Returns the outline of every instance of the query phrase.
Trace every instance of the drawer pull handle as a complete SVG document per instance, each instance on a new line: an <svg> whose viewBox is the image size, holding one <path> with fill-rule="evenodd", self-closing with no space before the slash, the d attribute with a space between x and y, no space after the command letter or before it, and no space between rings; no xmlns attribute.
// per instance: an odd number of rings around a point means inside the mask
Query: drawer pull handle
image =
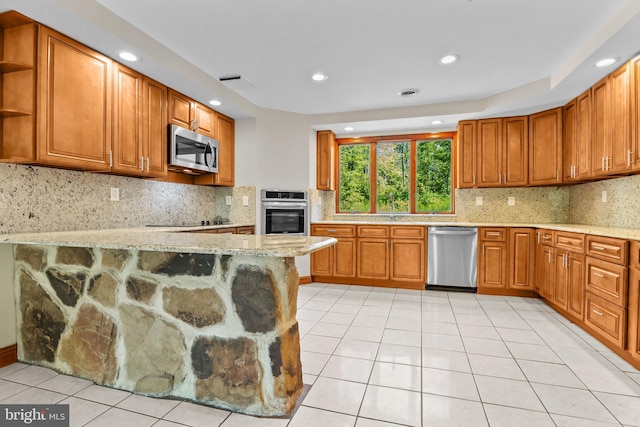
<svg viewBox="0 0 640 427"><path fill-rule="evenodd" d="M568 240L563 239L559 239L558 242L559 243L563 243L570 244L570 241Z"/></svg>
<svg viewBox="0 0 640 427"><path fill-rule="evenodd" d="M543 240L549 240L552 238L549 236L543 236Z"/></svg>
<svg viewBox="0 0 640 427"><path fill-rule="evenodd" d="M603 247L594 245L591 247L595 250L603 251L606 249Z"/></svg>
<svg viewBox="0 0 640 427"><path fill-rule="evenodd" d="M592 272L592 274L598 277L604 278L605 277L604 275L597 272Z"/></svg>
<svg viewBox="0 0 640 427"><path fill-rule="evenodd" d="M487 236L491 236L494 237L492 236L498 237L502 234L498 232L487 232L486 234Z"/></svg>
<svg viewBox="0 0 640 427"><path fill-rule="evenodd" d="M334 229L328 229L327 232L331 233L335 233L338 231Z"/></svg>
<svg viewBox="0 0 640 427"><path fill-rule="evenodd" d="M602 315L604 314L594 309L592 309L593 313L594 313L600 316L604 316Z"/></svg>

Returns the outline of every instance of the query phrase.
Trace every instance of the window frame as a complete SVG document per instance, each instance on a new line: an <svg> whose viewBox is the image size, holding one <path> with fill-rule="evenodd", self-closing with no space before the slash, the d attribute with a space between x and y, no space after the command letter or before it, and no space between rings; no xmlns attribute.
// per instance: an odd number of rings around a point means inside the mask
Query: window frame
<svg viewBox="0 0 640 427"><path fill-rule="evenodd" d="M446 132L411 134L361 137L357 138L335 138L337 148L334 154L334 175L334 179L336 183L335 198L336 214L368 215L373 214L388 215L388 213L377 213L377 167L376 148L378 143L409 142L410 152L410 169L409 212L398 212L398 215L433 214L433 212L416 212L417 203L416 198L416 168L417 142L451 139L451 210L446 212L439 212L434 214L451 215L455 213L455 190L457 186L457 131ZM370 148L370 170L369 174L370 196L370 210L365 212L340 211L340 145L354 145L358 144L368 144Z"/></svg>

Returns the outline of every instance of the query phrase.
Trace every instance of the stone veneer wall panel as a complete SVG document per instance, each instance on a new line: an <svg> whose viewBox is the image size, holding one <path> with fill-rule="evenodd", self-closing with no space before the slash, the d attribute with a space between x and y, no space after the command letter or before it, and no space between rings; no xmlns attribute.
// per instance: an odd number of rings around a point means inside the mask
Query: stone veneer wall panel
<svg viewBox="0 0 640 427"><path fill-rule="evenodd" d="M176 224L191 223L204 219L214 219L216 206L214 194L218 189L210 187L168 183L144 179L24 165L4 164L0 165L0 233L35 232L134 227L139 227L148 224ZM111 202L109 197L111 187L120 188L120 202ZM250 222L255 221L255 213Z"/></svg>
<svg viewBox="0 0 640 427"><path fill-rule="evenodd" d="M292 409L302 388L298 325L295 317L298 277L293 258L281 258L163 253L132 250L89 249L90 257L79 255L87 249L29 245L15 245L16 270L15 281L18 303L18 358L22 361L50 367L60 372L87 378L98 383L153 396L172 396L190 399L223 408L256 415L283 415ZM61 288L59 283L50 281L46 273L52 271L75 285ZM88 268L84 263L66 263L71 259L93 259Z"/></svg>

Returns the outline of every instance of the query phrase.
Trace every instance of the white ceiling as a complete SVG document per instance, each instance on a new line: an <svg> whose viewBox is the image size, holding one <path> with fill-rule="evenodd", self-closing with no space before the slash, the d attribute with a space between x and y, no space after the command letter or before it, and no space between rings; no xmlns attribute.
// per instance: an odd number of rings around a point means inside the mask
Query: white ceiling
<svg viewBox="0 0 640 427"><path fill-rule="evenodd" d="M144 57L142 62L131 66L203 102L215 97L224 102L218 109L236 118L253 117L259 107L305 114L314 128L329 128L345 136L344 126L353 125L355 134L453 129L458 119L529 113L563 104L615 68L597 69L593 65L599 57L614 56L625 61L640 50L640 0L205 0L0 0L0 9L16 9L113 57L119 50L130 49ZM219 77L239 74L253 87L230 89L218 81ZM441 56L452 53L461 55L457 63L446 66L437 63ZM407 88L420 88L419 95L403 99L396 93ZM317 84L309 78L316 70L328 74L328 80ZM441 127L430 124L435 118L446 121Z"/></svg>

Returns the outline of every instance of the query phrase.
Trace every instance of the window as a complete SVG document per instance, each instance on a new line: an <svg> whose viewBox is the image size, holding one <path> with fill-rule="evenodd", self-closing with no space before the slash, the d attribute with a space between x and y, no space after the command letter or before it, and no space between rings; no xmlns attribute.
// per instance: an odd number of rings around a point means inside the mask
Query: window
<svg viewBox="0 0 640 427"><path fill-rule="evenodd" d="M338 174L337 211L343 213L390 213L393 208L393 213L453 213L453 147L454 132L443 134L427 134L355 139L338 139Z"/></svg>

